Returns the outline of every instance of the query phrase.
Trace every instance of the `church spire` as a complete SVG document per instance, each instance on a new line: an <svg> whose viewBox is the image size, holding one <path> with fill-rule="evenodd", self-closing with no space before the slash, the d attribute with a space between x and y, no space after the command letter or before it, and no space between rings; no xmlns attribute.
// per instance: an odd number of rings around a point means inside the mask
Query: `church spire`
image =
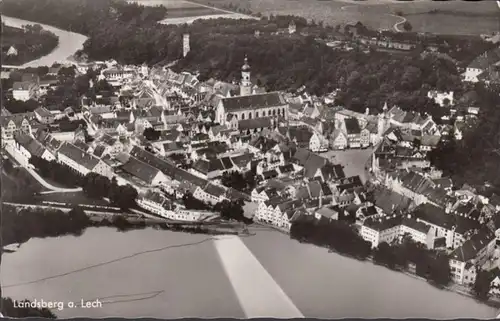
<svg viewBox="0 0 500 321"><path fill-rule="evenodd" d="M250 71L250 65L248 63L248 58L246 54L244 60L244 65L242 67L242 71Z"/></svg>
<svg viewBox="0 0 500 321"><path fill-rule="evenodd" d="M240 96L246 96L251 95L252 88L252 84L250 78L250 66L248 63L248 59L246 55L245 56L244 61L244 65L242 66L241 73L240 94Z"/></svg>

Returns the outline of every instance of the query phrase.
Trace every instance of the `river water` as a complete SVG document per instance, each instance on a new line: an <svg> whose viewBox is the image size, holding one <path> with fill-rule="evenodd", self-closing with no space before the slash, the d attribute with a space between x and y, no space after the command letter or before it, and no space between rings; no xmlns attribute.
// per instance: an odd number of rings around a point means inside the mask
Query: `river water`
<svg viewBox="0 0 500 321"><path fill-rule="evenodd" d="M241 239L244 249L222 255L216 247L215 242L204 235L195 235L149 229L125 232L120 232L110 228L90 228L80 237L68 236L57 238L33 239L22 245L18 252L4 255L1 277L4 295L17 299L29 299L79 302L99 298L103 308L67 308L54 312L61 317L105 317L109 316L177 318L184 317L246 317L243 306L222 263L221 257L237 257L241 260L253 255L300 312L307 317L331 318L352 317L390 317L397 318L414 317L447 319L460 317L493 318L496 314L494 309L457 294L437 289L420 280L381 267L347 258L310 245L301 244L278 232L265 229L255 229L256 235ZM269 292L256 286L255 295L266 296ZM252 286L252 273L242 271L248 279L247 288Z"/></svg>
<svg viewBox="0 0 500 321"><path fill-rule="evenodd" d="M49 66L49 67L55 63L63 63L68 62L68 58L74 54L77 51L83 48L83 45L87 38L86 36L76 33L63 30L49 25L39 24L46 30L53 33L59 37L59 44L51 53L36 60L31 61L19 67L25 68L30 67ZM2 21L8 26L20 28L24 25L30 24L34 24L36 23L20 19L9 17L2 15Z"/></svg>

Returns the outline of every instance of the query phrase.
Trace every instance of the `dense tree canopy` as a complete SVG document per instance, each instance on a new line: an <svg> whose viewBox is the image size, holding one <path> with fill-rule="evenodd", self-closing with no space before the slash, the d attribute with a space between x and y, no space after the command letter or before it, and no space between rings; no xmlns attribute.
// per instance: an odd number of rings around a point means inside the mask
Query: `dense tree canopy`
<svg viewBox="0 0 500 321"><path fill-rule="evenodd" d="M189 29L191 36L191 52L174 68L200 71L202 79L213 77L226 80L239 79L239 70L245 54L249 57L255 79L260 79L265 87L270 90L298 88L304 84L312 93L321 94L340 88L339 102L349 108L364 112L365 108L379 109L386 100L400 104L403 108L426 112L439 116L440 111L426 96L427 89L456 90L460 85L460 78L457 70L451 61L434 56L406 55L391 55L386 53L340 52L334 51L323 42L316 41L315 37L325 37L335 32L332 27L322 27L317 24L309 24L302 18L286 16L274 16L261 20L245 20L223 19L196 21L191 26L160 25L156 23L166 15L165 8L147 7L111 0L78 0L61 2L45 0L5 0L0 4L0 8L6 14L30 20L48 23L88 35L83 51L89 58L100 60L113 58L123 63L141 64L145 62L151 64L170 62L181 58L182 33ZM286 27L292 19L299 30L308 32L310 36L294 35L272 35L276 31ZM261 31L261 37L254 37L255 30Z"/></svg>
<svg viewBox="0 0 500 321"><path fill-rule="evenodd" d="M299 241L311 243L320 246L324 246L339 253L349 255L361 259L366 259L371 253L371 243L364 240L361 237L352 227L345 223L340 221L328 221L324 220L318 221L312 220L291 223L290 237Z"/></svg>
<svg viewBox="0 0 500 321"><path fill-rule="evenodd" d="M58 45L59 40L57 36L51 32L44 30L39 24L31 25L27 25L22 29L10 27L2 23L2 45L1 43L2 51L3 64L8 65L20 65L48 54ZM13 55L6 55L11 46L16 49L17 54Z"/></svg>
<svg viewBox="0 0 500 321"><path fill-rule="evenodd" d="M137 190L130 185L119 185L114 177L112 180L96 173L89 173L84 176L76 172L67 166L55 161L48 161L40 157L32 156L29 162L34 165L43 177L47 177L55 181L68 186L81 186L85 194L90 197L98 199L107 198L115 205L125 210L136 207L136 201L138 194Z"/></svg>
<svg viewBox="0 0 500 321"><path fill-rule="evenodd" d="M477 125L465 132L462 140L458 141L452 139L448 142L441 143L436 150L431 153L430 157L433 164L444 171L444 175L452 177L455 182L455 185L460 186L465 183L482 188L486 181L493 186L490 192L500 192L500 168L498 164L500 160L500 109L497 107L500 105L499 88L486 88L481 85L477 85L475 91L479 100L476 102L476 106L480 106L481 110Z"/></svg>

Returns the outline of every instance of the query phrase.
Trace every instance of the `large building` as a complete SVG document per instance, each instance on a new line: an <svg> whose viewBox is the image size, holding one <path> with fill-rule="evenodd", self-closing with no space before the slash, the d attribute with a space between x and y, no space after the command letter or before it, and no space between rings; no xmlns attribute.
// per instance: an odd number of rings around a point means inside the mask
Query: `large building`
<svg viewBox="0 0 500 321"><path fill-rule="evenodd" d="M252 94L252 85L250 77L250 67L245 57L245 63L242 68L242 78L240 86L240 96L224 98L219 101L215 111L215 121L223 125L230 122L234 118L238 121L263 118L281 118L287 120L289 113L289 106L283 97L279 92L275 92L258 94Z"/></svg>

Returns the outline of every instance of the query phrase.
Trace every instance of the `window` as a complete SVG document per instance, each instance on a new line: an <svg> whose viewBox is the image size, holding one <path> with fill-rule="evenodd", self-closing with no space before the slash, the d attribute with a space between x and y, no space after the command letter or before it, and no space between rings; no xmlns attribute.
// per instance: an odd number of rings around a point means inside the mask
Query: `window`
<svg viewBox="0 0 500 321"><path fill-rule="evenodd" d="M248 119L252 119L252 112L249 112L248 115Z"/></svg>
<svg viewBox="0 0 500 321"><path fill-rule="evenodd" d="M260 112L256 111L255 116L257 118L259 118L259 113Z"/></svg>
<svg viewBox="0 0 500 321"><path fill-rule="evenodd" d="M241 118L243 121L245 119L245 115L246 114L242 113Z"/></svg>

